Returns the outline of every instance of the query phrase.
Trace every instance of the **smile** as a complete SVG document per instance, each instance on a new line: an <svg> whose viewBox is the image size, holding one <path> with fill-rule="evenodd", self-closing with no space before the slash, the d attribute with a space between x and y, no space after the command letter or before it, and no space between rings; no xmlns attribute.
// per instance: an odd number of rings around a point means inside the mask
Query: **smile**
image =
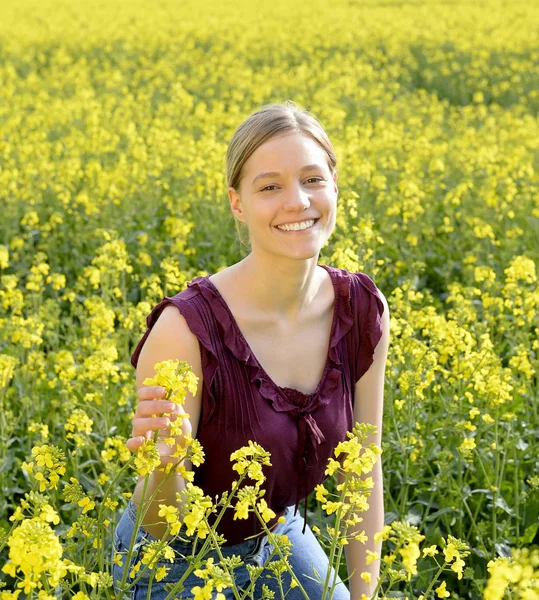
<svg viewBox="0 0 539 600"><path fill-rule="evenodd" d="M313 228L316 223L317 223L319 219L313 219L307 220L299 223L289 224L288 225L274 226L279 230L285 232L299 232L308 230Z"/></svg>

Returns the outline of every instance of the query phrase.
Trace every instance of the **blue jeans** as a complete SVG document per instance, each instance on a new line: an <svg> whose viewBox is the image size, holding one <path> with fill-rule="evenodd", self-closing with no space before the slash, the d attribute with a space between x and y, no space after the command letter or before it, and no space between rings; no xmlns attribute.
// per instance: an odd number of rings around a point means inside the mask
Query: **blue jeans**
<svg viewBox="0 0 539 600"><path fill-rule="evenodd" d="M114 531L114 552L125 552L122 556L123 567L113 563L112 572L117 599L146 600L151 577L151 600L165 600L170 590L169 585L165 591L165 584L178 582L188 568L188 558L192 552L192 544L176 540L170 543L176 554L173 564L167 560L159 561L153 569L146 569L136 584L127 592L120 594L120 586L126 562L127 552L134 529L136 516L136 507L130 501ZM308 525L302 535L303 521L299 510L294 517L294 506L289 506L284 513L285 523L278 523L274 529L275 533L287 535L292 544L291 553L288 559L294 573L305 590L310 600L320 600L323 586L309 577L314 578L313 566L324 581L327 573L329 564L328 557ZM239 544L228 546L220 546L223 557L238 556L247 564L264 567L273 551L273 545L269 543L267 535L262 535ZM275 600L281 599L278 581L270 570L264 569L256 581L254 596L255 600L262 598L262 583L275 593ZM140 560L145 543L157 539L140 526L137 532L131 559L127 565L130 571L131 566ZM186 600L193 597L192 588L196 586L204 587L204 581L192 572L183 581L184 591L175 593L171 596L172 600ZM281 575L284 594L287 600L305 600L299 588L290 588L291 576L286 572ZM233 570L233 576L238 590L247 590L250 583L249 573L244 564ZM337 575L337 583L333 595L333 600L350 600L349 590ZM166 577L160 581L155 581L155 569L167 565L170 569ZM219 564L220 560L216 551L212 550L204 556L201 568L205 568L205 562L209 557L214 557L214 564ZM227 599L235 598L230 587L221 591ZM205 540L197 540L197 554ZM332 568L330 584L336 572ZM279 559L279 555L275 554L271 560ZM213 591L212 599L216 597L217 592ZM125 582L130 583L129 573ZM186 536L183 529L181 535Z"/></svg>

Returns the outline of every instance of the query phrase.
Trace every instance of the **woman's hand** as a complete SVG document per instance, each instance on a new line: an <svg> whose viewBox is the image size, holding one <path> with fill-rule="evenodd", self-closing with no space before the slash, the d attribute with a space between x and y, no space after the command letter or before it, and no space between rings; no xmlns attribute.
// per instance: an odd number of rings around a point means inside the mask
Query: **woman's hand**
<svg viewBox="0 0 539 600"><path fill-rule="evenodd" d="M189 418L177 416L185 413L183 406L164 399L166 395L166 390L158 386L141 386L137 392L138 402L136 412L133 418L132 437L126 441L126 447L132 452L136 452L146 439L152 439L154 431L159 431L159 439L170 437L170 423L180 418L183 435L188 434L192 435L192 426ZM175 450L175 446L170 446L163 442L157 442L157 447L163 464L177 460L170 457ZM181 439L176 438L178 443Z"/></svg>

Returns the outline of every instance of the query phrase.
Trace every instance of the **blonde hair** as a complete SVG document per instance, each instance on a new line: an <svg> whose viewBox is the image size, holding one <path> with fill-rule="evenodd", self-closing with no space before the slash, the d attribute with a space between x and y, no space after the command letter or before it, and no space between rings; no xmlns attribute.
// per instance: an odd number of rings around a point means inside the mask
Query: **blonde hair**
<svg viewBox="0 0 539 600"><path fill-rule="evenodd" d="M315 115L302 108L295 101L287 100L284 104L278 103L266 104L252 114L237 127L229 143L226 154L226 173L228 185L238 191L243 174L243 166L256 149L268 140L280 134L296 132L305 134L310 137L326 152L329 167L332 174L336 167L337 161L333 146L323 126ZM245 224L234 218L236 230L240 244L247 246L242 239L242 229L246 229Z"/></svg>

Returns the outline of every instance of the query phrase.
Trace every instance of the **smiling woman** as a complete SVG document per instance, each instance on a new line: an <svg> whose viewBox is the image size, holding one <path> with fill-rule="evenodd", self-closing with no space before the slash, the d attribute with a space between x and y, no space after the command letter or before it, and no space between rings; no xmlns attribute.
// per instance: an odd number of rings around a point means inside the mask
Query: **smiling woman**
<svg viewBox="0 0 539 600"><path fill-rule="evenodd" d="M251 252L245 259L215 274L195 278L175 297L164 297L147 318L148 329L131 355L139 384L139 407L133 421L133 436L126 445L134 452L152 429L167 430L170 424L150 417L160 412L159 396L154 389L141 385L145 377L152 377L155 362L170 359L186 360L199 378L199 392L186 398L186 432L193 431L204 449L206 461L194 470L194 483L212 498L230 490L237 475L230 464L230 455L251 440L270 452L272 467L266 472L265 499L273 515L267 526L287 536L292 544L289 562L310 600L321 599L323 587L312 578L314 567L324 580L329 570L336 578L334 600L350 600L350 591L330 567L328 558L307 522L306 502L302 519L298 513L299 503L326 478L325 468L337 445L347 439L359 410L356 384L369 369L373 373L368 386L368 419L381 415L383 380L390 320L385 299L369 276L317 263L320 251L334 230L338 189L335 153L318 119L291 103L267 105L250 116L234 133L227 152L228 195L233 216L248 231ZM266 537L254 548L251 540L262 530L253 512L238 520L231 512L223 516L216 530L225 537L227 552L236 552L247 561L255 556L264 567L271 549ZM349 557L353 594L367 590L359 578L366 552L358 547ZM152 598L165 598L164 586L185 571L185 564L178 558L176 567L152 588ZM161 534L157 509L137 533L141 541ZM128 540L134 528L131 510L125 512L118 529L118 546ZM174 504L182 483L178 480L161 503ZM380 493L370 518L377 527L383 510ZM238 585L249 584L247 569L237 571ZM261 576L261 580L279 595L278 581ZM290 588L287 598L294 600L304 597L298 589ZM147 596L143 587L135 593L136 600ZM134 505L140 501L139 488L133 495ZM159 481L150 482L149 495ZM284 576L285 587L291 583L288 575ZM377 348L374 371L370 368ZM263 597L259 586L254 597Z"/></svg>

